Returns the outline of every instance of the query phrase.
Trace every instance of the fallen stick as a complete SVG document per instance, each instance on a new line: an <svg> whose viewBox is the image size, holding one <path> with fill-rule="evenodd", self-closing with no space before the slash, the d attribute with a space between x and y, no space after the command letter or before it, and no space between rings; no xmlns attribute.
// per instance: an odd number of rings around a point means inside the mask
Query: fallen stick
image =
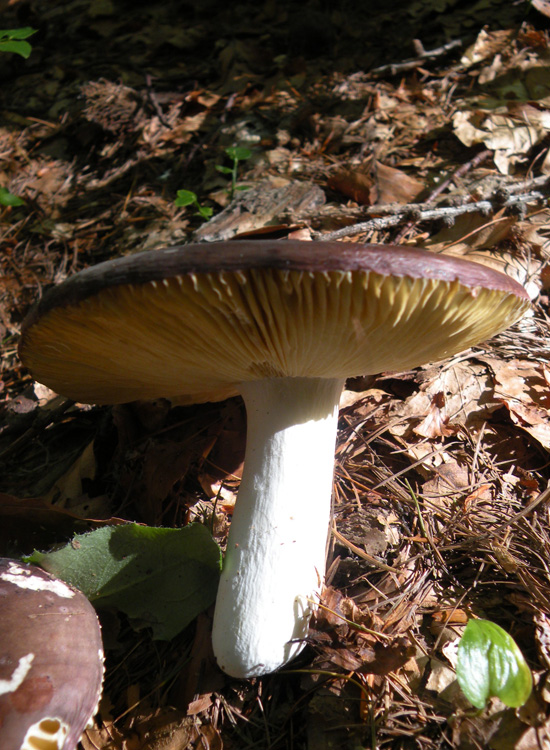
<svg viewBox="0 0 550 750"><path fill-rule="evenodd" d="M408 204L400 207L400 210L393 206L372 208L387 215L380 216L327 233L315 233L312 238L326 241L335 240L369 231L386 229L397 226L405 221L417 224L424 221L444 220L452 224L455 218L461 215L469 213L480 213L485 215L502 208L508 209L512 208L523 211L527 203L541 203L547 201L547 196L538 190L533 190L515 195L509 194L501 189L487 199L461 205L434 208L426 204Z"/></svg>
<svg viewBox="0 0 550 750"><path fill-rule="evenodd" d="M454 40L430 51L422 51L417 57L409 59L399 63L390 63L368 71L369 75L383 76L387 74L394 75L414 69L418 67L424 62L430 61L438 58L453 50L463 46L462 40Z"/></svg>

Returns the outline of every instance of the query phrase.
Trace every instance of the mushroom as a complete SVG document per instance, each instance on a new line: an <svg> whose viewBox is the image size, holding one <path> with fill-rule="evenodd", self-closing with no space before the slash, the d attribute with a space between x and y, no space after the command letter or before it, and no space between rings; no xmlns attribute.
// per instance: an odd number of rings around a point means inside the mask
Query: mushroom
<svg viewBox="0 0 550 750"><path fill-rule="evenodd" d="M96 712L101 693L103 674L103 654L100 627L94 608L83 594L39 568L0 557L0 747L4 750L74 750L88 722Z"/></svg>
<svg viewBox="0 0 550 750"><path fill-rule="evenodd" d="M272 672L300 653L323 582L327 537L330 520L333 465L339 399L346 377L407 369L454 354L492 336L518 320L528 307L528 296L518 283L487 267L460 259L402 247L316 242L249 240L177 247L120 258L83 271L46 293L25 323L19 354L36 379L74 400L101 404L182 395L190 402L218 400L240 393L246 405L248 426L244 473L231 525L216 604L213 629L214 652L222 670L241 678Z"/></svg>

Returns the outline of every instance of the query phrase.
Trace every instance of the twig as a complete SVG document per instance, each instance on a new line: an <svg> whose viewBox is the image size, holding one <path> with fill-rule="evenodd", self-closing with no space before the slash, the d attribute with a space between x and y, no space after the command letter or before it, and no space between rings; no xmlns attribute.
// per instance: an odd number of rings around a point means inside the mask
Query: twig
<svg viewBox="0 0 550 750"><path fill-rule="evenodd" d="M461 165L450 175L444 180L430 193L425 202L428 204L433 203L438 196L454 181L464 176L466 173L475 168L489 157L492 153L490 149L485 149L479 153L467 162ZM406 234L413 225L410 221L405 227L402 227L393 241L397 244L401 241Z"/></svg>
<svg viewBox="0 0 550 750"><path fill-rule="evenodd" d="M479 166L484 161L491 156L493 152L489 149L485 149L474 156L472 159L461 165L454 171L433 190L426 199L426 203L431 203L452 183L457 179L462 178L466 173Z"/></svg>
<svg viewBox="0 0 550 750"><path fill-rule="evenodd" d="M56 423L75 402L61 397L57 397L62 402L51 410L49 410L38 414L33 423L25 432L16 439L5 449L0 454L0 459L2 461L27 444L39 433L51 424Z"/></svg>
<svg viewBox="0 0 550 750"><path fill-rule="evenodd" d="M458 216L470 213L479 213L487 215L496 210L503 208L521 207L528 203L545 201L546 197L542 192L535 190L517 195L510 195L503 200L501 192L497 192L487 199L463 205L432 208L424 204L413 204L402 206L401 211L393 215L383 216L342 228L329 233L314 233L314 239L329 241L369 231L387 229L398 225L405 221L417 223L436 220L447 220L452 222Z"/></svg>
<svg viewBox="0 0 550 750"><path fill-rule="evenodd" d="M161 107L156 93L153 88L152 82L153 80L151 75L147 73L145 76L147 94L151 104L161 123L163 125L169 129L172 129L172 125L167 121L165 117Z"/></svg>
<svg viewBox="0 0 550 750"><path fill-rule="evenodd" d="M420 66L424 62L432 60L442 56L453 50L463 46L462 40L454 40L440 47L429 51L425 51L416 57L404 61L400 63L394 63L388 64L375 68L368 72L371 75L383 76L387 74L392 75L396 75L402 72L408 71Z"/></svg>

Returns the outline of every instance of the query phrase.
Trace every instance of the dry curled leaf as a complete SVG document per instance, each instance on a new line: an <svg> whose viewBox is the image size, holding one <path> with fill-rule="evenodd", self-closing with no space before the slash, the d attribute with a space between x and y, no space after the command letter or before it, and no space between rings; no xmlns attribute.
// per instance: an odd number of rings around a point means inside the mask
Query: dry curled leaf
<svg viewBox="0 0 550 750"><path fill-rule="evenodd" d="M525 360L514 360L508 363L501 363L495 371L495 397L506 406L514 423L529 434L543 446L546 450L550 450L550 371L545 363L536 363Z"/></svg>
<svg viewBox="0 0 550 750"><path fill-rule="evenodd" d="M531 0L531 3L534 8L545 15L545 16L550 17L550 0Z"/></svg>
<svg viewBox="0 0 550 750"><path fill-rule="evenodd" d="M449 418L447 415L445 401L445 395L442 391L438 391L432 398L428 413L424 419L412 430L417 434L432 439L440 437L446 437L456 433L457 428L449 424Z"/></svg>

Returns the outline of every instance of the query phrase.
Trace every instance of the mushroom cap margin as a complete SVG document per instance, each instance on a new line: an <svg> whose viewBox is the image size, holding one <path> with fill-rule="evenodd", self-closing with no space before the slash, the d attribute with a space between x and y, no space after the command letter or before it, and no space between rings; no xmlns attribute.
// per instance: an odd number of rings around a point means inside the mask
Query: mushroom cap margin
<svg viewBox="0 0 550 750"><path fill-rule="evenodd" d="M47 292L25 321L19 354L35 378L59 393L87 403L111 403L168 396L190 401L220 400L238 392L239 382L267 377L343 377L406 369L454 354L503 330L521 317L530 303L522 286L504 274L472 261L396 246L257 240L182 246L119 258L85 270Z"/></svg>

